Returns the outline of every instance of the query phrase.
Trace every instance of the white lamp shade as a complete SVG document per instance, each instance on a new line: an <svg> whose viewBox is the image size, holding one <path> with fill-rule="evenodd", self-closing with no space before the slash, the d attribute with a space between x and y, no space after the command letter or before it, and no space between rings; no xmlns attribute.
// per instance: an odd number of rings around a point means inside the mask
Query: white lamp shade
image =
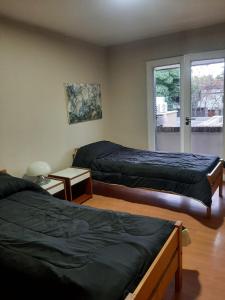
<svg viewBox="0 0 225 300"><path fill-rule="evenodd" d="M51 168L50 168L49 164L43 161L37 161L30 164L27 169L26 175L29 176L46 176L51 172Z"/></svg>

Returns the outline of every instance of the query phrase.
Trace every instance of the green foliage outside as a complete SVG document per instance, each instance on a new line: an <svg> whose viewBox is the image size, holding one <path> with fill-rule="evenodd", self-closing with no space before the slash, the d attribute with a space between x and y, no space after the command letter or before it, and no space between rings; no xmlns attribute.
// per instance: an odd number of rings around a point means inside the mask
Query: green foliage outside
<svg viewBox="0 0 225 300"><path fill-rule="evenodd" d="M181 69L178 68L157 70L155 71L156 89L156 96L159 97L165 97L165 99L168 105L168 110L170 111L179 108L179 104L180 84L180 70Z"/></svg>
<svg viewBox="0 0 225 300"><path fill-rule="evenodd" d="M179 103L180 89L180 68L172 68L170 69L155 70L156 90L156 97L164 97L168 105L168 111L179 109L180 105ZM207 99L205 95L209 98L212 104L212 97L215 106L218 106L222 100L220 94L217 95L213 90L221 91L222 94L223 88L223 74L213 77L212 75L196 76L192 77L192 82L191 86L192 92L192 105L195 109L203 99Z"/></svg>

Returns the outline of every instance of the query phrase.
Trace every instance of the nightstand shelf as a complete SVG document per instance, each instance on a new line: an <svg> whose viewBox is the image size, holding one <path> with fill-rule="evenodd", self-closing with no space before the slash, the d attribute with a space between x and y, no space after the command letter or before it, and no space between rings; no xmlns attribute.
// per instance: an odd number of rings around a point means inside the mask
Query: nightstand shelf
<svg viewBox="0 0 225 300"><path fill-rule="evenodd" d="M88 169L74 168L66 168L66 169L50 174L49 177L56 179L61 179L65 181L66 188L67 200L80 204L84 202L92 197L92 183L90 171Z"/></svg>
<svg viewBox="0 0 225 300"><path fill-rule="evenodd" d="M46 184L42 185L41 187L46 190L52 195L53 195L58 198L65 199L63 200L67 199L66 191L65 186L64 180L60 179L54 179L50 178L50 181Z"/></svg>

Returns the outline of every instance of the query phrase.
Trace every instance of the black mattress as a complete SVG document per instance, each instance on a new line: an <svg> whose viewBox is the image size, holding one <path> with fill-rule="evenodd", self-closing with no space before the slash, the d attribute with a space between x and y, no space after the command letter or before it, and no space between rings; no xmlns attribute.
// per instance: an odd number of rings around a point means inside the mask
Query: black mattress
<svg viewBox="0 0 225 300"><path fill-rule="evenodd" d="M172 231L175 223L159 219L101 210L73 204L53 197L33 183L4 174L0 174L0 258L1 292L8 282L13 288L7 288L8 296L11 290L32 295L42 294L44 296L46 291L59 295L71 295L73 299L104 300L110 300L123 299L128 292L133 291L143 275L151 264Z"/></svg>
<svg viewBox="0 0 225 300"><path fill-rule="evenodd" d="M211 189L206 175L215 167L219 160L219 157L208 155L203 155L188 153L174 153L149 151L130 148L107 141L100 141L79 148L73 162L73 166L88 168L92 170L92 178L98 180L105 182L125 185L131 187L140 187L168 191L194 198L203 202L206 206L210 207L212 202L211 198L212 196Z"/></svg>

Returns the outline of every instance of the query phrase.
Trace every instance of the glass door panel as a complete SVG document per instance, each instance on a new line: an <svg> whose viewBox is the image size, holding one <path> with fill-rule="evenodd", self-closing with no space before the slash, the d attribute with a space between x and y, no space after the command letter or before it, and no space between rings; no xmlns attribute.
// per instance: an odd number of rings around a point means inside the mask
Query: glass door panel
<svg viewBox="0 0 225 300"><path fill-rule="evenodd" d="M170 151L176 152L180 151L180 80L180 64L172 64L174 65L169 65L157 67L154 68L154 113L155 123L155 150L160 151Z"/></svg>
<svg viewBox="0 0 225 300"><path fill-rule="evenodd" d="M196 60L191 62L191 119L186 118L186 123L191 122L191 152L196 153L216 154L223 158L223 117L224 95L224 59L212 59L208 60Z"/></svg>
<svg viewBox="0 0 225 300"><path fill-rule="evenodd" d="M148 142L149 149L158 151L179 152L179 151L217 155L225 159L225 133L223 128L224 102L224 90L225 50L219 51L189 54L182 56L153 61L147 63L147 77L148 83L147 88Z"/></svg>

